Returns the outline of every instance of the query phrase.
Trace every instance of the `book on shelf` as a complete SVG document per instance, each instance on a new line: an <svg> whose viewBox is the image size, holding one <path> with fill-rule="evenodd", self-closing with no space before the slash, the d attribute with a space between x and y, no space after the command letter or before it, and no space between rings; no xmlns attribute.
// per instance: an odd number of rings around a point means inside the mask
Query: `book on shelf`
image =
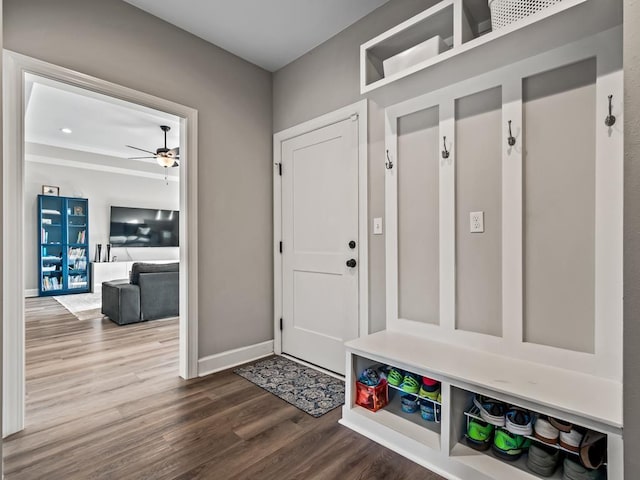
<svg viewBox="0 0 640 480"><path fill-rule="evenodd" d="M70 262L69 266L69 270L86 270L87 268L87 263L86 258L82 257L73 261L73 263Z"/></svg>
<svg viewBox="0 0 640 480"><path fill-rule="evenodd" d="M41 212L44 215L60 215L60 211L59 210L51 209L42 209Z"/></svg>
<svg viewBox="0 0 640 480"><path fill-rule="evenodd" d="M87 280L86 276L82 275L74 275L69 277L69 288L75 288L86 287L87 285Z"/></svg>
<svg viewBox="0 0 640 480"><path fill-rule="evenodd" d="M77 247L69 247L68 252L69 261L74 261L78 259L85 259L86 261L85 248Z"/></svg>
<svg viewBox="0 0 640 480"><path fill-rule="evenodd" d="M77 233L77 239L76 243L85 243L85 234L86 232L87 231L83 230Z"/></svg>
<svg viewBox="0 0 640 480"><path fill-rule="evenodd" d="M42 278L42 291L58 290L62 289L62 285L59 278L57 277L48 277L48 276Z"/></svg>

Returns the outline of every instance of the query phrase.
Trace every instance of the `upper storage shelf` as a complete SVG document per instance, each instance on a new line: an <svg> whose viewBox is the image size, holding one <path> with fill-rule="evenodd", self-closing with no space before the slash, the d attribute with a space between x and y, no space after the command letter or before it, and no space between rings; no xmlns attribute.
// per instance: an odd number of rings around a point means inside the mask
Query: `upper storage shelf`
<svg viewBox="0 0 640 480"><path fill-rule="evenodd" d="M525 17L492 30L491 13L487 0L444 0L360 46L360 60L361 94L366 93L418 72L425 71L431 72L438 66L440 83L450 84L520 60L614 27L622 23L622 5L620 0L561 0ZM461 54L471 51L475 52L472 57ZM466 61L464 69L460 61Z"/></svg>

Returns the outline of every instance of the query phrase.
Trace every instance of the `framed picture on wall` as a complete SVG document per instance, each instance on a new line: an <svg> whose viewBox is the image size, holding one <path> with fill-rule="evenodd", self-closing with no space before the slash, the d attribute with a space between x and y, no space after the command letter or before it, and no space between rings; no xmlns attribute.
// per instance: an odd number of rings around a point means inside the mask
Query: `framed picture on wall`
<svg viewBox="0 0 640 480"><path fill-rule="evenodd" d="M44 195L55 196L59 196L59 187L57 186L43 185L42 188L42 194Z"/></svg>

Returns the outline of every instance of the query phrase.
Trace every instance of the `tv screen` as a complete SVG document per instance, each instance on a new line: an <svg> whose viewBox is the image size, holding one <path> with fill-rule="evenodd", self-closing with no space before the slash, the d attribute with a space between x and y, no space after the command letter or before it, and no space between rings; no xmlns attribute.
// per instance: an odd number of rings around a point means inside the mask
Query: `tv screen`
<svg viewBox="0 0 640 480"><path fill-rule="evenodd" d="M111 206L110 227L110 242L113 247L179 247L179 211Z"/></svg>

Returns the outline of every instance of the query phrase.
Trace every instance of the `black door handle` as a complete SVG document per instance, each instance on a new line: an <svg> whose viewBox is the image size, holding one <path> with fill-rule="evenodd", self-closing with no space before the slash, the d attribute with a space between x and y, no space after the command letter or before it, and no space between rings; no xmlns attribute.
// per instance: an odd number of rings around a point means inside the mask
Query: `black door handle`
<svg viewBox="0 0 640 480"><path fill-rule="evenodd" d="M355 249L356 247L356 242L352 240L352 241L349 242L348 245L350 249Z"/></svg>
<svg viewBox="0 0 640 480"><path fill-rule="evenodd" d="M355 259L349 259L348 261L347 259L346 265L350 268L354 268L357 264L357 263Z"/></svg>

